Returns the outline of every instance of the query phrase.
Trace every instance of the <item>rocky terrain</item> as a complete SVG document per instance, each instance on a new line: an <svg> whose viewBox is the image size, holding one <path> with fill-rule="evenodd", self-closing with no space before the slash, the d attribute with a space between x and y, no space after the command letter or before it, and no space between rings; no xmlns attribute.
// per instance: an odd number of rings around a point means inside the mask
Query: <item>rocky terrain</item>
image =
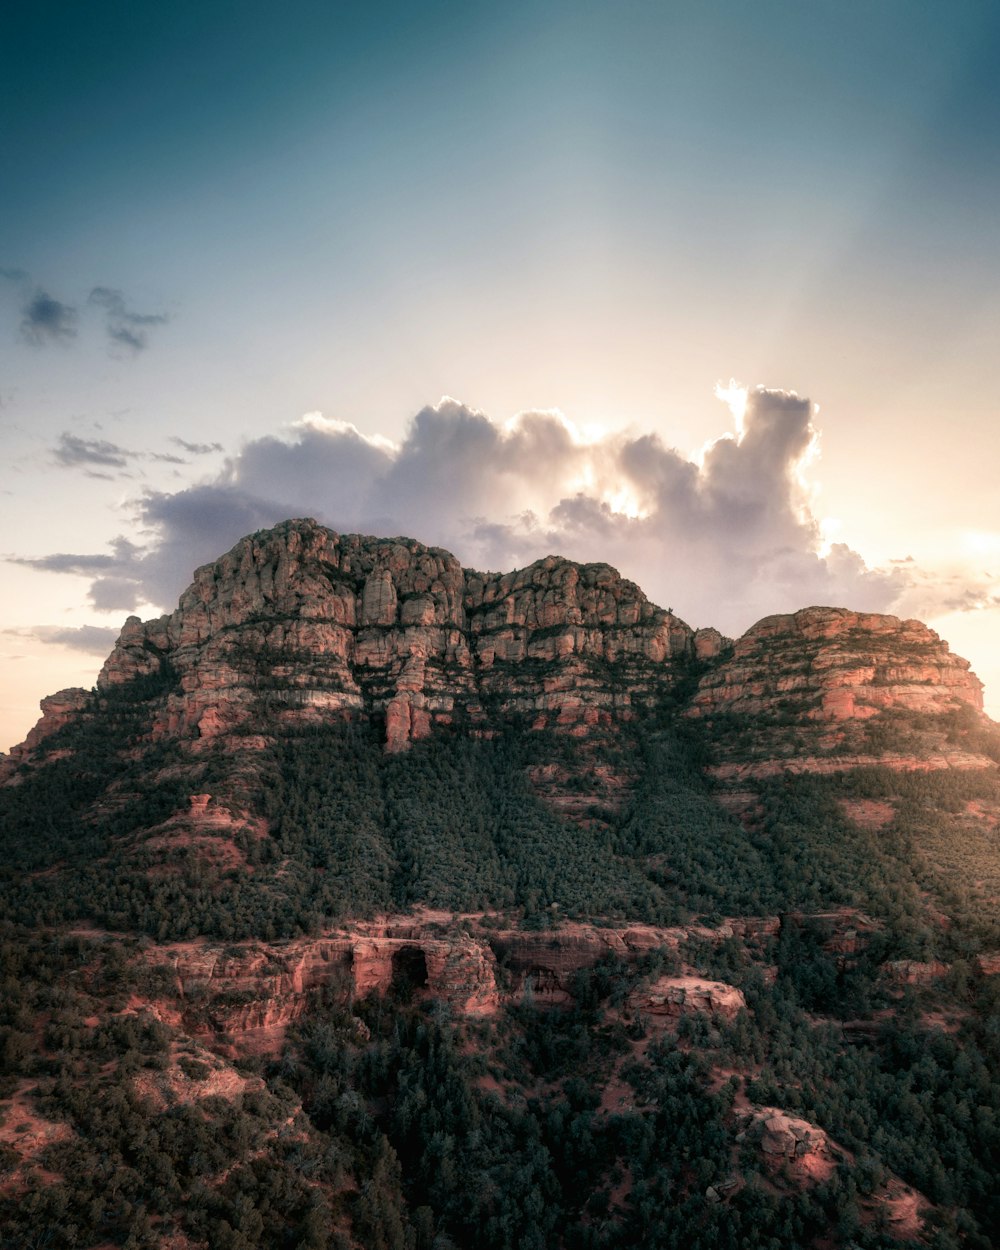
<svg viewBox="0 0 1000 1250"><path fill-rule="evenodd" d="M245 1250L260 1246L608 1250L748 1246L986 1249L1000 1239L1000 842L1000 740L969 667L922 623L822 606L764 619L735 641L684 624L607 566L547 558L507 575L464 570L450 553L409 540L340 535L304 519L250 536L196 574L174 613L149 622L129 618L93 692L68 689L42 701L42 720L0 766L0 1246Z"/></svg>
<svg viewBox="0 0 1000 1250"><path fill-rule="evenodd" d="M159 702L151 736L178 738L195 751L220 738L238 749L259 747L262 711L279 731L357 715L379 718L388 751L399 751L441 727L458 726L477 734L517 717L537 729L552 727L583 736L647 710L700 672L687 714L699 718L753 719L758 731L805 730L817 755L855 763L878 754L858 728L895 711L931 718L958 709L982 709L981 683L935 634L919 622L834 608L813 608L763 619L733 644L711 628L694 631L606 565L580 565L552 556L504 576L464 570L450 553L405 539L383 540L336 533L304 519L247 537L219 560L198 570L174 613L145 623L130 616L98 679L98 691L169 674L170 690ZM86 714L88 692L68 689L43 701L43 719L5 762L7 776L74 716ZM921 750L922 767L981 767L975 752ZM787 744L773 755L782 767L823 768L823 759L802 760ZM758 758L750 769L764 773L774 762ZM900 752L900 767L913 757Z"/></svg>

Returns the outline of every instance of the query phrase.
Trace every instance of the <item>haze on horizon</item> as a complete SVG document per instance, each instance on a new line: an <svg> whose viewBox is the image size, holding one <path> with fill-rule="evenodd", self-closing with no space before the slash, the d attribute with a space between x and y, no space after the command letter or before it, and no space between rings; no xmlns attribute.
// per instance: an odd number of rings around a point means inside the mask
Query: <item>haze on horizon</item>
<svg viewBox="0 0 1000 1250"><path fill-rule="evenodd" d="M978 4L628 4L341 6L316 3L137 6L101 0L83 9L24 5L3 14L0 147L10 178L0 205L0 548L0 748L24 737L42 696L68 685L90 685L126 614L170 611L196 565L223 553L244 533L292 515L313 515L336 528L409 535L451 548L467 564L510 567L551 552L613 563L686 621L740 633L762 615L823 602L926 618L987 683L987 710L1000 717L1000 537L998 388L989 366L1000 331L1000 257L994 219L1000 196L1000 10Z"/></svg>

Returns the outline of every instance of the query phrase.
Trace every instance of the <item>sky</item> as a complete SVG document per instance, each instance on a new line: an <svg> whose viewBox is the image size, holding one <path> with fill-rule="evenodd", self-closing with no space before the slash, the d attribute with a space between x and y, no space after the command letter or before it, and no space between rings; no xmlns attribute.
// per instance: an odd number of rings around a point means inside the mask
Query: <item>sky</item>
<svg viewBox="0 0 1000 1250"><path fill-rule="evenodd" d="M453 550L466 565L506 570L550 553L610 562L689 623L737 635L762 616L821 602L926 619L984 679L989 713L1000 718L1000 492L1000 388L995 367L1000 329L1000 7L976 0L594 3L590 0L452 4L218 3L32 3L0 13L0 749L25 737L43 696L70 685L90 687L126 616L170 611L194 570L249 532L290 516L314 516L339 530L406 535Z"/></svg>

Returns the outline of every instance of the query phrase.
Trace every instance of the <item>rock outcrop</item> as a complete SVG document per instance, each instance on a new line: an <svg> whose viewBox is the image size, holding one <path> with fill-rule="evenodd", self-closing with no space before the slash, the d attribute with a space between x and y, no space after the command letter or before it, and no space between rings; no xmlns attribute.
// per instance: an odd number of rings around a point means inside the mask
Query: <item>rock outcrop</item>
<svg viewBox="0 0 1000 1250"><path fill-rule="evenodd" d="M493 1015L499 1004L495 957L488 943L464 935L440 936L409 923L361 926L358 931L271 945L248 943L223 945L199 942L152 947L145 958L171 970L186 1029L195 1036L234 1038L240 1049L264 1051L279 1049L288 1025L301 1018L324 993L345 1003L372 993L383 995L393 989L445 1001L459 1014L473 1016Z"/></svg>
<svg viewBox="0 0 1000 1250"><path fill-rule="evenodd" d="M195 941L151 946L141 958L169 972L185 1029L195 1037L227 1041L237 1050L273 1053L280 1049L287 1027L307 1013L324 996L346 1004L371 994L414 996L446 1002L457 1016L492 1017L503 1003L531 997L542 1007L572 1003L578 974L611 956L630 963L656 949L676 950L690 937L719 941L734 937L740 922L725 922L717 928L635 926L616 928L576 923L545 932L483 927L475 916L454 932L441 932L438 921L400 916L356 923L346 929L280 943ZM633 997L629 1006L649 1014L680 1015L698 1011L731 1019L746 1005L742 992L727 984L691 975L662 978ZM749 935L777 931L776 917L747 922Z"/></svg>
<svg viewBox="0 0 1000 1250"><path fill-rule="evenodd" d="M751 628L702 677L685 715L703 722L716 760L708 771L722 784L737 789L750 781L788 771L821 774L878 764L900 770L992 767L993 761L954 733L955 724L984 724L981 684L965 660L953 654L935 632L917 621L828 607L811 607L792 614L766 617Z"/></svg>
<svg viewBox="0 0 1000 1250"><path fill-rule="evenodd" d="M938 960L924 961L904 959L889 961L882 965L881 971L885 981L898 986L930 986L949 974L950 965Z"/></svg>
<svg viewBox="0 0 1000 1250"><path fill-rule="evenodd" d="M264 710L279 723L307 724L361 712L384 717L388 749L401 750L439 725L461 724L483 732L493 716L525 716L535 725L579 729L625 717L672 685L676 663L694 655L693 631L675 617L650 603L638 588L605 564L582 565L552 556L505 576L464 570L452 554L402 538L386 540L338 534L310 520L296 520L246 538L215 563L199 568L174 613L146 623L130 617L97 682L104 691L136 677L160 674L168 664L180 687L167 698L154 733L203 740L252 731Z"/></svg>
<svg viewBox="0 0 1000 1250"><path fill-rule="evenodd" d="M42 716L21 744L14 746L8 755L0 755L0 784L9 776L13 774L21 763L29 759L46 740L69 723L85 709L90 699L89 692L81 688L68 688L42 699L40 705Z"/></svg>
<svg viewBox="0 0 1000 1250"><path fill-rule="evenodd" d="M803 1119L790 1116L782 1110L772 1107L755 1108L745 1132L749 1138L758 1141L761 1152L772 1162L800 1160L807 1156L827 1156L831 1150L827 1135L823 1130Z"/></svg>
<svg viewBox="0 0 1000 1250"><path fill-rule="evenodd" d="M694 631L606 564L579 564L552 556L505 575L464 570L452 554L405 538L383 539L336 533L311 520L292 520L244 538L218 560L197 570L174 613L147 622L130 616L97 682L103 696L139 677L152 718L148 739L176 739L195 753L213 743L251 751L287 729L364 715L384 725L386 748L397 752L446 725L484 736L513 721L590 738L634 718L676 692L694 664L704 671L686 713L706 723L753 719L765 739L750 761L722 744L715 774L730 785L785 766L818 771L870 762L873 749L853 731L883 713L933 716L982 706L981 683L932 631L918 622L821 606L763 619L733 644L711 627ZM85 712L89 695L74 689L44 700L42 721L2 765L7 776L35 756L54 732ZM928 747L920 756L928 767L983 766L983 757L948 748L940 734L936 754ZM891 764L892 747L882 744L877 753Z"/></svg>
<svg viewBox="0 0 1000 1250"><path fill-rule="evenodd" d="M728 1021L733 1020L741 1010L746 1010L746 999L739 989L726 983L690 975L661 977L647 987L635 991L630 998L630 1007L645 1014L667 1016L676 1018L692 1014L718 1016Z"/></svg>
<svg viewBox="0 0 1000 1250"><path fill-rule="evenodd" d="M915 712L937 713L965 705L982 710L982 684L969 670L968 662L954 655L936 633L918 621L828 607L810 607L789 615L772 615L758 622L733 645L732 656L703 678L691 704L691 715L720 713L824 722L866 719L892 708Z"/></svg>

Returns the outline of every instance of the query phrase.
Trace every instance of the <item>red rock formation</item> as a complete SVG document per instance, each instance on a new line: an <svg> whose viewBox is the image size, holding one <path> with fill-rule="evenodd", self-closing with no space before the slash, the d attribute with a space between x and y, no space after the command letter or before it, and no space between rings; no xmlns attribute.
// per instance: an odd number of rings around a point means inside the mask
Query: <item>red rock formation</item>
<svg viewBox="0 0 1000 1250"><path fill-rule="evenodd" d="M130 616L98 680L102 692L137 677L164 677L163 694L151 696L152 738L177 737L195 751L212 742L243 751L263 747L267 733L359 714L385 719L387 749L397 751L445 724L486 735L511 718L588 737L628 720L669 692L690 660L708 665L688 712L702 719L722 711L795 728L794 741L750 760L723 751L716 775L728 783L789 766L818 771L872 761L862 742L852 756L849 730L884 712L939 713L962 707L981 708L981 683L932 631L914 621L823 607L763 619L732 646L715 629L692 630L603 563L582 565L551 556L503 576L464 570L450 553L406 539L381 539L338 534L310 520L292 520L245 538L219 560L199 568L174 613L145 623ZM4 766L7 772L84 705L85 692L70 690L45 702L45 718ZM986 760L941 742L918 754L919 766L985 766Z"/></svg>
<svg viewBox="0 0 1000 1250"><path fill-rule="evenodd" d="M12 775L20 764L29 760L41 744L79 715L85 709L91 698L90 693L82 688L69 688L41 699L40 706L43 715L26 737L24 742L12 748L8 756L0 756L0 784Z"/></svg>
<svg viewBox="0 0 1000 1250"><path fill-rule="evenodd" d="M309 723L362 711L385 714L388 749L401 750L439 724L462 720L472 727L485 725L484 701L490 700L503 715L524 714L536 723L571 729L631 715L633 708L673 681L673 662L693 654L693 632L606 565L580 565L552 556L505 576L464 571L451 554L406 539L384 540L337 534L307 519L288 522L244 539L217 562L199 569L174 614L146 623L130 617L97 683L103 689L156 671L168 660L178 675L180 690L169 698L154 732L205 740L245 730L265 709L281 722ZM616 665L617 682L607 681L607 665Z"/></svg>
<svg viewBox="0 0 1000 1250"><path fill-rule="evenodd" d="M790 1116L782 1110L772 1107L754 1108L746 1130L748 1136L758 1141L762 1152L771 1162L794 1161L810 1155L829 1157L831 1153L829 1140L823 1130L803 1119Z"/></svg>
<svg viewBox="0 0 1000 1250"><path fill-rule="evenodd" d="M727 1020L733 1020L740 1011L746 1009L746 999L739 989L725 983L689 975L660 977L649 986L634 991L629 1000L631 1008L646 1014L676 1017L693 1014L717 1015Z"/></svg>
<svg viewBox="0 0 1000 1250"><path fill-rule="evenodd" d="M716 760L707 771L727 788L742 792L748 782L786 772L824 774L877 764L898 770L979 769L996 767L994 761L951 734L956 712L985 728L991 723L982 713L982 687L965 660L955 656L934 632L915 620L817 607L761 620L733 645L732 651L704 674L685 714L706 721ZM715 716L722 716L717 736L711 728Z"/></svg>
<svg viewBox="0 0 1000 1250"><path fill-rule="evenodd" d="M703 678L692 703L692 715L721 711L754 715L793 711L811 720L865 719L893 706L915 711L937 712L965 704L982 709L982 687L966 661L952 654L936 633L920 622L886 615L859 613L840 608L812 607L792 614L763 618L734 644L732 657Z"/></svg>
<svg viewBox="0 0 1000 1250"><path fill-rule="evenodd" d="M950 970L950 965L939 961L893 960L881 965L881 970L886 979L896 985L927 986L947 975Z"/></svg>
<svg viewBox="0 0 1000 1250"><path fill-rule="evenodd" d="M267 945L257 942L223 944L201 940L148 947L142 957L146 962L171 969L185 1029L202 1039L228 1037L237 1049L274 1053L280 1048L288 1025L303 1016L323 993L346 1003L372 993L383 995L395 988L448 1003L459 1016L490 1016L504 1000L523 998L528 986L540 1006L570 1003L576 974L612 954L628 961L658 948L675 949L691 935L714 941L733 936L740 922L725 923L717 929L638 926L616 929L574 923L549 932L480 929L441 934L439 922L415 916L356 923L351 929ZM691 976L664 978L645 993L641 1010L677 1015L689 1011L710 1011L731 1018L745 1004L741 992L730 986ZM756 932L777 932L777 917L745 922Z"/></svg>

